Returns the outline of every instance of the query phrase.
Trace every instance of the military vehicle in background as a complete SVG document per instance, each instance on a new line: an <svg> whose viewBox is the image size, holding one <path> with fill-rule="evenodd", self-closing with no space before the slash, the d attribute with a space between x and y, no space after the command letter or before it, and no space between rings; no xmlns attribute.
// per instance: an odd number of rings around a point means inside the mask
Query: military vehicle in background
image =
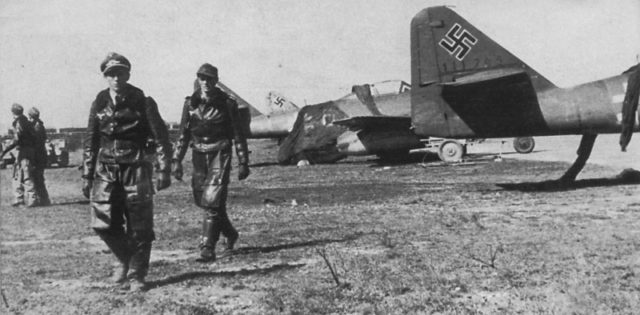
<svg viewBox="0 0 640 315"><path fill-rule="evenodd" d="M8 152L3 156L1 161L0 162L0 169L4 169L9 165L15 163L15 153L14 155L15 150L11 150L13 151ZM3 137L0 142L0 151L4 150L4 149L8 144L11 140L11 138Z"/></svg>
<svg viewBox="0 0 640 315"><path fill-rule="evenodd" d="M69 151L66 137L58 135L55 135L58 137L51 139L47 139L45 146L47 153L47 168L53 167L54 165L58 167L67 167L69 164ZM0 169L5 169L7 166L15 163L17 153L15 149L7 153L0 162ZM2 141L2 147L5 147L13 139L5 137Z"/></svg>
<svg viewBox="0 0 640 315"><path fill-rule="evenodd" d="M0 162L0 169L4 169L9 165L15 163L15 150L11 150L5 154ZM11 142L12 138L8 136L5 136L0 138L0 152L3 151L6 146Z"/></svg>
<svg viewBox="0 0 640 315"><path fill-rule="evenodd" d="M55 139L48 139L45 145L47 152L47 167L51 167L56 164L59 167L67 167L69 164L69 152L66 138L57 138Z"/></svg>

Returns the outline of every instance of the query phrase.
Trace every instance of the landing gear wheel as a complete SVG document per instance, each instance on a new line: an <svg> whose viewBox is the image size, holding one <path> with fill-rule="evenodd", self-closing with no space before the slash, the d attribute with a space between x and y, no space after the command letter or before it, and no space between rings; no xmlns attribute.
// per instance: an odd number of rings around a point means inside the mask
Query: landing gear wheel
<svg viewBox="0 0 640 315"><path fill-rule="evenodd" d="M533 138L531 137L518 137L520 138L515 138L513 141L513 146L516 152L525 154L528 153L532 152L535 146L535 142Z"/></svg>
<svg viewBox="0 0 640 315"><path fill-rule="evenodd" d="M456 141L452 140L448 140L443 142L440 146L438 150L438 155L441 160L445 162L456 162L461 160L465 153L465 149L463 145Z"/></svg>

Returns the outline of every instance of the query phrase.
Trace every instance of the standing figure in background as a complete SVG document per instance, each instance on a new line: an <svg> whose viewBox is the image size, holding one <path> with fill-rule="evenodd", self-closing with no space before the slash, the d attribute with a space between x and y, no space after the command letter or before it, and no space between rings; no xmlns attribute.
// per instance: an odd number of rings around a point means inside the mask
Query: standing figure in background
<svg viewBox="0 0 640 315"><path fill-rule="evenodd" d="M181 119L180 134L173 162L175 179L181 180L183 175L182 162L190 143L192 148L192 161L193 165L192 184L193 197L196 205L204 209L204 214L200 247L200 256L197 260L201 262L212 262L216 260L215 247L221 233L227 238L227 246L226 250L231 251L238 239L238 233L231 223L227 213L226 203L230 177L232 154L232 138L235 143L235 147L239 165L238 178L242 180L249 176L247 141L241 127L240 115L237 103L227 94L216 87L218 80L218 72L217 68L205 62L198 70L197 75L198 87L191 97L187 97L184 105Z"/></svg>
<svg viewBox="0 0 640 315"><path fill-rule="evenodd" d="M48 163L48 156L46 144L47 140L46 130L42 121L40 118L40 113L38 109L33 107L28 110L28 118L34 128L36 139L34 162L34 175L33 179L35 188L37 205L42 206L49 206L51 203L47 188L46 189L44 174L45 169Z"/></svg>
<svg viewBox="0 0 640 315"><path fill-rule="evenodd" d="M3 150L0 159L7 153L15 148L18 152L14 163L13 172L13 181L14 199L10 205L16 207L22 205L29 207L33 207L37 205L36 195L33 178L33 173L36 139L35 132L32 125L29 121L23 114L24 109L21 105L14 103L11 108L14 120L12 124L13 132L13 139Z"/></svg>
<svg viewBox="0 0 640 315"><path fill-rule="evenodd" d="M90 199L91 209L91 226L116 256L119 264L114 271L112 280L117 283L128 284L131 291L139 291L144 289L145 284L144 280L148 272L151 248L155 236L153 228L153 198L154 190L152 179L154 168L153 163L149 158L147 144L151 138L157 147L156 157L158 161L156 190L161 190L170 186L171 148L169 142L167 128L158 111L157 105L153 99L145 96L142 90L128 83L131 65L128 59L116 53L110 53L100 66L103 75L108 84L108 88L99 92L91 106L86 136L84 141L83 170L83 194Z"/></svg>

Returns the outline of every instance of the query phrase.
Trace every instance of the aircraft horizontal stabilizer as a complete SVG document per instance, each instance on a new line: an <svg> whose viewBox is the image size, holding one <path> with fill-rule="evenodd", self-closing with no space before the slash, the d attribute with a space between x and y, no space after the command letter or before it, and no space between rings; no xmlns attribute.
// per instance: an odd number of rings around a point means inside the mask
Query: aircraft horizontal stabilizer
<svg viewBox="0 0 640 315"><path fill-rule="evenodd" d="M523 75L528 77L528 75L523 69L511 68L503 68L501 69L495 69L484 71L474 73L469 75L456 78L455 81L443 83L441 85L457 86L466 84L470 84L484 82L489 82L489 81L512 77L516 78L519 75Z"/></svg>
<svg viewBox="0 0 640 315"><path fill-rule="evenodd" d="M497 73L473 75L463 80L442 85L441 97L455 114L472 130L474 134L484 137L497 137L505 135L525 136L530 129L543 130L548 129L540 110L537 96L528 73L521 71L517 72Z"/></svg>
<svg viewBox="0 0 640 315"><path fill-rule="evenodd" d="M385 129L409 129L411 125L411 117L387 116L359 116L341 120L333 121L333 124L343 126L355 131L360 130L376 130L384 128Z"/></svg>

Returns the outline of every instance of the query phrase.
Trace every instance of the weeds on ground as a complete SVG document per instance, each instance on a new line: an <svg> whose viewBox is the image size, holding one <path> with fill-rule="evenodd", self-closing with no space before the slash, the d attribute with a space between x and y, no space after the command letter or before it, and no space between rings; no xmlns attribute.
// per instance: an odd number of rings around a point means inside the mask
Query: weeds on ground
<svg viewBox="0 0 640 315"><path fill-rule="evenodd" d="M449 311L461 313L470 313L462 305L458 305L454 299L467 288L458 278L449 279L438 272L439 267L434 265L426 255L418 252L407 244L397 244L390 249L404 247L396 253L398 259L389 259L388 253L384 250L376 254L346 254L338 249L329 247L318 249L319 261L308 273L297 279L286 279L286 283L298 283L293 287L273 286L263 299L271 312L282 312L286 314L316 314L357 312L375 314L407 314L439 311Z"/></svg>

